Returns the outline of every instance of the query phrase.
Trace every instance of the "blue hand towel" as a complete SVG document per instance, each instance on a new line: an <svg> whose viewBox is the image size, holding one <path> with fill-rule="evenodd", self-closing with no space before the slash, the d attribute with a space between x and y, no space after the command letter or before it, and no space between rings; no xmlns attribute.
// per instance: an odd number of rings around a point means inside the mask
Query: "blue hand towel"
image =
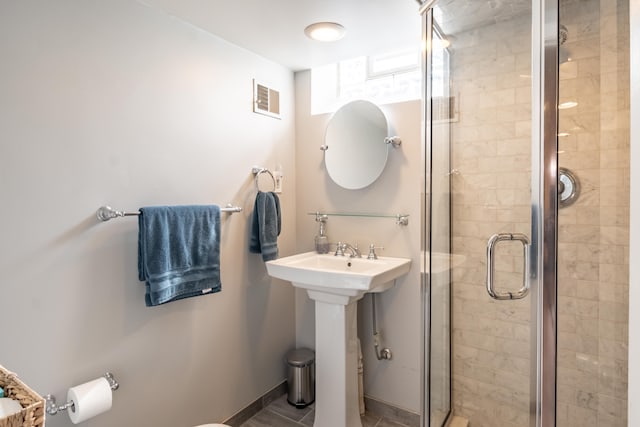
<svg viewBox="0 0 640 427"><path fill-rule="evenodd" d="M184 298L221 291L220 272L220 207L215 205L208 206L171 206L145 207L140 209L139 222L138 257L139 279L146 284L145 306L153 306Z"/></svg>
<svg viewBox="0 0 640 427"><path fill-rule="evenodd" d="M279 198L274 192L263 192L259 191L256 198L253 214L252 225L249 248L251 253L261 253L264 261L277 259L278 255L277 239L281 230L281 219Z"/></svg>

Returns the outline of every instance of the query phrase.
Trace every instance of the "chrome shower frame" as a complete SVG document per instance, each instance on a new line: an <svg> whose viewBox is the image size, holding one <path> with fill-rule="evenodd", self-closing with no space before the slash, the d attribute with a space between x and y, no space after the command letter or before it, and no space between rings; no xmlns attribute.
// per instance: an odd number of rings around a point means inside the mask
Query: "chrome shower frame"
<svg viewBox="0 0 640 427"><path fill-rule="evenodd" d="M421 172L421 212L421 257L426 258L421 260L421 265L427 266L426 254L430 251L431 231L430 221L431 215L431 181L430 177L431 169L431 134L427 132L431 129L432 104L426 101L431 100L432 92L432 85L426 75L431 68L432 60L427 47L431 45L432 40L433 14L432 7L435 1L427 1L421 5L419 12L422 16L422 64L423 84L421 132L423 139L421 146L421 158L424 159ZM421 335L422 339L421 352L421 389L420 426L429 427L430 421L430 394L431 374L430 370L431 350L431 329L430 325L431 311L431 296L429 278L429 272L423 268L420 272L421 278Z"/></svg>
<svg viewBox="0 0 640 427"><path fill-rule="evenodd" d="M530 281L532 287L531 314L537 325L531 330L536 353L531 355L531 378L537 381L531 381L531 427L554 427L556 423L557 311L557 238L558 216L558 136L559 48L559 0L535 0L532 4L532 76L533 87L532 98L532 182L531 190L532 206L531 216Z"/></svg>

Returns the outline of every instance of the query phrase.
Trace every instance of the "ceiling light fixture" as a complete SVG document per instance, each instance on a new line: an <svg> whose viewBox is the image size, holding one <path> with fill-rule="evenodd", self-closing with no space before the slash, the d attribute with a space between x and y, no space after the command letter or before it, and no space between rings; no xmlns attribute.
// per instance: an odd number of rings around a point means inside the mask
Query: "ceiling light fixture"
<svg viewBox="0 0 640 427"><path fill-rule="evenodd" d="M345 35L346 29L341 25L334 22L318 22L308 26L304 29L304 33L310 38L317 41L330 42L339 40Z"/></svg>

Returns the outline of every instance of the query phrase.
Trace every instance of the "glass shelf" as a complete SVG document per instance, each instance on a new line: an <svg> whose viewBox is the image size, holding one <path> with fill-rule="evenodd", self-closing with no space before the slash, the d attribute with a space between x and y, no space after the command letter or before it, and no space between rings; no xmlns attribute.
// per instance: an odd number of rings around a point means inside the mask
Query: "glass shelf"
<svg viewBox="0 0 640 427"><path fill-rule="evenodd" d="M396 224L405 226L408 225L409 219L409 214L399 214L391 215L387 214L367 213L336 212L323 212L319 211L317 212L309 212L308 215L312 215L318 218L323 216L327 217L331 216L350 217L373 218L392 218L396 220Z"/></svg>

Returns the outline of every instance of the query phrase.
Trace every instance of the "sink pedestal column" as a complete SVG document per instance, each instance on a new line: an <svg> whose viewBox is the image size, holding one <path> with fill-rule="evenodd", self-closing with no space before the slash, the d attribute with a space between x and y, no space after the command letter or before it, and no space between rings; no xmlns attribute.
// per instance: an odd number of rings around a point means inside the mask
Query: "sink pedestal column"
<svg viewBox="0 0 640 427"><path fill-rule="evenodd" d="M359 411L357 368L358 349L357 342L357 301L364 295L338 295L308 290L309 297L315 301L316 337L316 385L315 416L314 427L362 427Z"/></svg>

